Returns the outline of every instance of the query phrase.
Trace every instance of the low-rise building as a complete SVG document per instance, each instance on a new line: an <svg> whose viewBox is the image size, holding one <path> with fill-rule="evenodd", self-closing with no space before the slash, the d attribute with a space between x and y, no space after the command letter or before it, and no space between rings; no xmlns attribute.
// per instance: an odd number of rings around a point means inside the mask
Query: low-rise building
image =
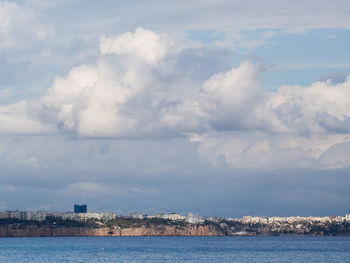
<svg viewBox="0 0 350 263"><path fill-rule="evenodd" d="M190 224L197 224L204 223L205 221L204 219L197 216L189 212L187 215L187 222Z"/></svg>
<svg viewBox="0 0 350 263"><path fill-rule="evenodd" d="M113 213L77 213L70 212L66 213L48 213L48 217L49 216L60 218L64 220L67 219L79 221L85 221L89 219L95 219L105 221L116 219L116 215Z"/></svg>
<svg viewBox="0 0 350 263"><path fill-rule="evenodd" d="M130 218L137 219L142 219L145 217L143 215L137 212L130 212L129 215Z"/></svg>
<svg viewBox="0 0 350 263"><path fill-rule="evenodd" d="M47 213L46 211L21 211L17 210L15 211L8 211L0 213L0 218L5 219L9 218L23 220L32 220L43 221L46 219Z"/></svg>
<svg viewBox="0 0 350 263"><path fill-rule="evenodd" d="M179 214L175 213L164 214L160 213L161 214L147 215L148 220L149 219L156 218L160 218L162 219L176 221L180 220L184 220L187 219L183 216Z"/></svg>

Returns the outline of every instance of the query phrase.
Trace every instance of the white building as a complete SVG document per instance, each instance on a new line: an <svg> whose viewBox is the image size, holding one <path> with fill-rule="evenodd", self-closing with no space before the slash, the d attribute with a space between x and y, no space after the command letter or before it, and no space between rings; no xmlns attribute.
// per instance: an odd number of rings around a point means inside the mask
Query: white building
<svg viewBox="0 0 350 263"><path fill-rule="evenodd" d="M197 224L204 223L205 221L204 219L197 216L189 212L187 214L187 222L190 224Z"/></svg>
<svg viewBox="0 0 350 263"><path fill-rule="evenodd" d="M130 212L129 215L130 218L137 219L143 219L144 217L144 216L137 212Z"/></svg>
<svg viewBox="0 0 350 263"><path fill-rule="evenodd" d="M48 213L48 216L51 216L63 219L63 220L67 219L79 221L85 221L89 219L95 219L105 221L116 219L116 215L113 213L79 213L70 212L66 213Z"/></svg>
<svg viewBox="0 0 350 263"><path fill-rule="evenodd" d="M180 220L184 220L187 219L183 216L179 214L175 213L170 213L168 214L160 214L148 215L147 218L149 219L156 218L160 218L162 219L176 221Z"/></svg>
<svg viewBox="0 0 350 263"><path fill-rule="evenodd" d="M24 212L26 213L25 216L25 220L33 220L42 221L46 220L47 214L47 212L45 211L38 211L36 212Z"/></svg>
<svg viewBox="0 0 350 263"><path fill-rule="evenodd" d="M21 211L15 210L17 211L8 211L0 213L0 218L4 219L9 218L24 220L32 220L43 221L45 220L47 215L46 211L34 211L36 212L30 211Z"/></svg>

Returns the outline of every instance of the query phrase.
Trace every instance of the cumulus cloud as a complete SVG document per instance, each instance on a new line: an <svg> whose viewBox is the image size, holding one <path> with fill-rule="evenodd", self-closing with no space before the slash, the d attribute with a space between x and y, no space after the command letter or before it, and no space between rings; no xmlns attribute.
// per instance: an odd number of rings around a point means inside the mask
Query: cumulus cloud
<svg viewBox="0 0 350 263"><path fill-rule="evenodd" d="M81 137L146 138L188 136L189 140L198 144L199 154L206 157L215 165L224 164L234 167L257 167L292 166L309 167L316 164L328 167L347 165L341 158L337 159L348 145L350 126L350 95L349 91L350 77L341 83L333 84L329 81L318 81L308 87L296 86L282 86L275 92L268 93L260 86L259 77L263 71L260 65L245 61L236 67L212 75L205 80L192 79L185 74L186 82L171 75L180 73L176 59L181 55L169 49L168 37L139 27L133 32L128 32L112 38L100 38L100 54L95 63L73 67L65 76L57 76L43 97L35 104L24 101L18 104L3 106L0 110L1 133L34 133L47 132L55 129Z"/></svg>
<svg viewBox="0 0 350 263"><path fill-rule="evenodd" d="M128 32L114 38L106 37L100 37L100 50L101 54L106 54L129 55L136 56L141 59L150 64L154 64L162 60L168 53L169 48L170 44L169 38L165 35L160 35L152 31L144 29L140 27L135 29L134 33Z"/></svg>
<svg viewBox="0 0 350 263"><path fill-rule="evenodd" d="M243 167L247 168L258 167L272 168L281 167L311 167L334 168L348 167L349 163L346 157L350 140L349 127L350 110L348 101L350 100L349 91L350 83L348 78L342 83L332 85L330 81L316 82L307 87L297 86L282 86L275 92L269 94L269 98L264 100L265 107L282 129L260 131L249 129L242 131L236 131L207 134L201 141L199 151L203 155L216 165L221 164L223 159L231 167ZM243 118L248 115L244 113Z"/></svg>
<svg viewBox="0 0 350 263"><path fill-rule="evenodd" d="M101 40L101 54L115 53L117 57L100 57L95 65L82 65L71 69L66 76L56 77L53 84L48 90L42 100L49 118L63 130L84 136L103 137L138 137L152 134L159 134L163 131L178 134L192 129L196 129L200 124L198 117L202 114L198 102L176 93L170 97L168 93L168 87L161 87L161 72L156 70L160 67L154 64L159 62L166 57L168 39L148 30L137 28L134 34L126 33L115 38L107 48L105 44L110 41L105 38ZM144 60L145 64L134 63L119 58L126 53L129 57Z"/></svg>
<svg viewBox="0 0 350 263"><path fill-rule="evenodd" d="M243 61L237 68L232 68L230 71L216 74L204 83L203 88L205 94L205 98L203 104L205 105L209 123L216 129L221 130L258 129L264 129L271 125L275 120L275 116L267 111L265 106L266 94L261 87L258 80L261 71L259 67L247 61Z"/></svg>
<svg viewBox="0 0 350 263"><path fill-rule="evenodd" d="M336 54L317 57L323 67L340 71L325 74L315 83L305 86L276 86L273 92L266 92L266 66L244 60L259 54L271 62L289 40L318 47L315 52L345 40L350 21L348 0L321 1L260 1L220 0L140 1L128 4L105 1L103 5L96 1L83 1L53 0L5 1L0 2L0 167L0 209L38 209L71 210L71 200L88 203L90 208L103 211L136 210L147 212L196 210L203 215L224 215L271 212L275 214L290 208L298 214L300 207L307 205L306 213L310 213L309 205L328 214L343 213L348 206L350 135L349 80L346 70L347 64L341 62ZM310 61L304 68L321 68L317 61ZM301 69L292 65L282 69ZM317 59L310 53L307 59ZM287 56L291 63L297 59Z"/></svg>
<svg viewBox="0 0 350 263"><path fill-rule="evenodd" d="M179 135L189 132L196 132L211 129L225 130L248 129L266 129L273 126L274 116L266 110L264 103L266 95L258 83L259 67L245 60L241 65L226 72L216 74L203 83L196 87L190 86L191 90L181 93L183 83L169 78L169 88L162 78L161 71L157 71L153 65L148 66L130 63L119 58L109 59L102 58L94 65L81 65L70 70L66 76L56 78L43 100L47 110L52 113L51 117L65 130L82 136L135 137L166 134ZM154 50L150 53L158 51L158 45L152 45L153 36L148 41L144 39L143 45L153 46ZM139 57L137 52L128 55ZM121 44L120 53L124 52ZM152 36L157 35L153 31ZM128 53L128 47L124 48ZM140 31L136 30L135 35Z"/></svg>
<svg viewBox="0 0 350 263"><path fill-rule="evenodd" d="M115 136L122 135L133 122L127 118L120 115L120 106L128 100L133 95L138 92L138 84L128 82L128 77L131 73L123 75L122 79L109 78L109 72L105 70L104 66L81 65L72 69L65 77L57 77L52 85L43 99L44 104L49 112L52 112L54 120L56 119L59 126L61 125L64 130L76 132L81 135L94 136Z"/></svg>
<svg viewBox="0 0 350 263"><path fill-rule="evenodd" d="M283 86L279 88L277 93L272 95L269 101L267 102L271 109L286 126L293 130L306 134L324 132L349 133L350 129L349 123L350 111L350 76L344 82L333 85L331 81L315 82L310 87L294 86Z"/></svg>
<svg viewBox="0 0 350 263"><path fill-rule="evenodd" d="M115 54L117 58L100 58L95 65L82 65L72 68L66 76L57 77L47 93L43 98L44 105L53 118L64 130L85 136L120 137L132 135L137 131L140 120L125 110L128 102L153 83L151 71L157 63L167 56L167 38L159 35L154 32L138 27L133 34L129 32L113 38L101 37L100 42L100 50L102 55ZM139 59L147 64L132 63L129 60L134 58ZM119 58L125 54L130 59L124 60Z"/></svg>
<svg viewBox="0 0 350 263"><path fill-rule="evenodd" d="M133 54L126 43L129 37L128 33L116 38L116 40L113 44L112 51L102 47L101 53L105 53L114 52L122 55L127 53L131 57L135 57L143 59L147 62L145 65L131 63L127 60L119 60L119 57L115 58L100 58L95 65L82 65L72 68L66 76L56 78L52 86L48 89L47 93L43 98L43 102L51 117L65 130L85 136L92 136L121 137L129 135L132 136L137 130L140 119L126 111L127 104L144 90L152 85L153 79L151 72L154 66L147 63L155 63L160 61L165 55L162 49L158 54L159 46L164 46L156 33L142 29L138 29L131 37L135 37L135 43L131 44L137 52ZM103 38L103 47L107 40ZM146 49L142 48L144 44L148 47Z"/></svg>

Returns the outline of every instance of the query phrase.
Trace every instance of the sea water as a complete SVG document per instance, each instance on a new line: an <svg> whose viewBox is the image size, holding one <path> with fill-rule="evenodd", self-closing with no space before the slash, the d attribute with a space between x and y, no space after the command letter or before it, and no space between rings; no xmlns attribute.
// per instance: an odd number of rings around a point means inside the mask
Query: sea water
<svg viewBox="0 0 350 263"><path fill-rule="evenodd" d="M11 262L19 263L28 262L44 263L52 262L56 263L69 262L155 262L208 262L212 263L233 262L339 262L350 262L350 237L61 237L47 238L0 238L0 263Z"/></svg>

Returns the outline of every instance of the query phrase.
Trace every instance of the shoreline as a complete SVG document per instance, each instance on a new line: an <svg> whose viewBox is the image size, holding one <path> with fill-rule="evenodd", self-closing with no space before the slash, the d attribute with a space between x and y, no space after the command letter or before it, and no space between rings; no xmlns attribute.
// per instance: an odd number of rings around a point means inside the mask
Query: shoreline
<svg viewBox="0 0 350 263"><path fill-rule="evenodd" d="M350 236L350 233L326 234L285 234L284 233L278 234L271 234L267 233L263 234L249 233L244 234L238 233L228 233L214 226L196 225L190 225L183 227L171 226L167 226L135 227L116 229L105 227L98 228L78 227L65 227L29 226L8 225L6 226L0 226L0 238L25 237L172 237L176 236L183 237L220 236L233 237L310 237L346 237Z"/></svg>

